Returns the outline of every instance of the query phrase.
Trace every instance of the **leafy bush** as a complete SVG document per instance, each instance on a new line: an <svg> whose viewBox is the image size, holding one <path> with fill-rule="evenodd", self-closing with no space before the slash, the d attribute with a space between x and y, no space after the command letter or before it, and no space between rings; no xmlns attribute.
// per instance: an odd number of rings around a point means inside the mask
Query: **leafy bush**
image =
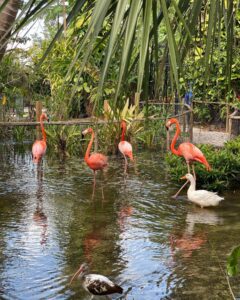
<svg viewBox="0 0 240 300"><path fill-rule="evenodd" d="M34 133L36 129L34 128L28 128L24 126L17 126L12 128L12 136L14 141L18 143L22 143L27 140L34 140Z"/></svg>
<svg viewBox="0 0 240 300"><path fill-rule="evenodd" d="M201 187L216 190L220 190L231 187L239 182L240 178L240 137L237 138L226 143L223 148L217 149L212 146L208 145L198 145L206 157L212 169L209 173L201 163L195 163L195 168L197 176L197 188ZM187 167L185 163L183 164L184 158L175 156L171 153L167 153L165 160L170 173L173 179L180 182L180 177L187 173Z"/></svg>
<svg viewBox="0 0 240 300"><path fill-rule="evenodd" d="M48 147L50 151L54 151L54 152L63 154L68 156L71 155L78 155L83 152L82 144L80 143L81 139L81 135L82 129L78 126L49 126L49 128L45 129L47 134L48 143Z"/></svg>

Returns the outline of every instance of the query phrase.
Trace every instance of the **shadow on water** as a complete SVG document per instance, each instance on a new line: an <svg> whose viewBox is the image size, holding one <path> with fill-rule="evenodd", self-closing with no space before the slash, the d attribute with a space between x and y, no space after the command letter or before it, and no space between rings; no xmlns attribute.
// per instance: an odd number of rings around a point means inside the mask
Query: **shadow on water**
<svg viewBox="0 0 240 300"><path fill-rule="evenodd" d="M128 165L128 174L124 176L123 161L120 157L111 157L108 169L97 174L97 184L93 191L93 175L81 158L68 158L60 160L46 156L40 165L33 164L31 160L30 145L24 151L15 145L0 146L0 270L1 274L0 289L0 299L89 299L89 295L84 291L77 280L69 287L69 280L82 262L88 262L92 273L99 273L107 276L124 287L125 293L122 297L115 295L113 299L145 300L160 299L230 299L227 282L219 265L225 270L226 258L232 247L239 243L240 222L239 218L240 202L239 191L229 191L224 194L225 199L219 207L211 209L200 209L187 202L186 191L175 201L170 196L179 188L170 179L164 168L162 157L158 153L150 152L137 153L135 165ZM240 296L239 276L231 280L232 288L236 296Z"/></svg>

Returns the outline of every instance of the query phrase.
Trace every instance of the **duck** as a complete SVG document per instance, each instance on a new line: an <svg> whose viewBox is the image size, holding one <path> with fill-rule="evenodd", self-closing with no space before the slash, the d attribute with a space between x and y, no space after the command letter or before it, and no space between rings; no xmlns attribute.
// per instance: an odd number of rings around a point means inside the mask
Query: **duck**
<svg viewBox="0 0 240 300"><path fill-rule="evenodd" d="M96 295L108 295L116 293L122 294L123 292L123 288L113 282L108 278L102 275L98 274L89 274L89 268L87 263L82 263L79 268L73 276L70 282L70 286L72 282L77 276L81 281L81 282L83 289L87 291L91 296L91 300Z"/></svg>
<svg viewBox="0 0 240 300"><path fill-rule="evenodd" d="M189 173L188 173L184 176L180 178L183 179L188 179L186 180L190 182L190 185L187 192L188 200L198 205L202 208L206 207L215 206L219 205L219 204L224 198L219 196L216 192L213 192L205 190L196 190L196 181L193 175Z"/></svg>

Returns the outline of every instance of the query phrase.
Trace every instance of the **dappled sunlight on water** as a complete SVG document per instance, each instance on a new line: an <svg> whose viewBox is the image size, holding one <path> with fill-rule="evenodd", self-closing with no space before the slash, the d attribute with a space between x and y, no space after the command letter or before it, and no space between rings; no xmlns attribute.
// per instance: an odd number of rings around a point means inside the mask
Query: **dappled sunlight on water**
<svg viewBox="0 0 240 300"><path fill-rule="evenodd" d="M136 154L136 166L129 165L128 176L124 176L124 160L119 156L110 157L109 169L97 175L97 185L93 192L93 174L85 164L82 158L70 158L63 160L46 156L41 166L32 164L30 152L19 152L18 148L1 146L0 163L0 270L1 274L0 291L0 298L7 299L89 299L77 280L69 287L69 279L83 261L88 262L92 272L105 275L121 285L126 293L121 299L149 300L156 299L229 299L230 295L224 273L227 256L233 246L239 244L240 215L240 191L224 193L225 199L219 207L211 209L200 209L188 202L184 191L178 200L170 198L178 189L165 171L162 157L156 152L144 152ZM240 296L239 277L231 280L232 288L236 296Z"/></svg>

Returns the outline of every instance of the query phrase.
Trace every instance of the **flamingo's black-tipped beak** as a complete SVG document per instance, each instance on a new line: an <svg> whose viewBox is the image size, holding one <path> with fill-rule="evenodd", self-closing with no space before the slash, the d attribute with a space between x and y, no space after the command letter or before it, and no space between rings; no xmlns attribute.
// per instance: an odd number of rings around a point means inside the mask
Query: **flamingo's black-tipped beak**
<svg viewBox="0 0 240 300"><path fill-rule="evenodd" d="M165 126L165 127L168 132L169 128L166 124Z"/></svg>
<svg viewBox="0 0 240 300"><path fill-rule="evenodd" d="M180 179L182 180L187 179L186 176L182 176Z"/></svg>

